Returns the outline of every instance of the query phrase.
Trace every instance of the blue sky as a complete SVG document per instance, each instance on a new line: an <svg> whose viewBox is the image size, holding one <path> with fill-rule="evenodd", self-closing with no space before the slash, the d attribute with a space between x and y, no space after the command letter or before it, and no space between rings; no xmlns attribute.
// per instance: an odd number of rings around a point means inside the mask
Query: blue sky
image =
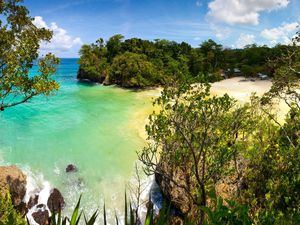
<svg viewBox="0 0 300 225"><path fill-rule="evenodd" d="M193 46L197 46L203 41L211 38L227 47L237 47L241 48L245 45L253 43L272 45L279 43L287 43L297 30L298 22L300 18L300 0L63 0L53 0L49 1L43 0L25 0L24 4L29 8L31 16L36 18L35 22L37 26L51 28L54 32L54 37L52 43L42 46L42 52L51 51L61 57L78 57L78 52L82 43L91 43L100 37L106 39L115 34L123 34L126 38L135 37L152 40L157 38L188 42Z"/></svg>

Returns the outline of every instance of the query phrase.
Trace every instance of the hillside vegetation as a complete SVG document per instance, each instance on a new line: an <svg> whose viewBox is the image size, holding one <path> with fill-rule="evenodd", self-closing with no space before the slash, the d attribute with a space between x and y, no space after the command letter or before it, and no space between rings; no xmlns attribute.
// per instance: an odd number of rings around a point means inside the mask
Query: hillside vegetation
<svg viewBox="0 0 300 225"><path fill-rule="evenodd" d="M123 87L142 88L152 86L171 84L175 82L185 82L191 80L198 81L199 77L205 77L207 81L212 82L220 80L222 77L228 77L242 74L248 77L255 76L259 73L263 73L273 77L275 66L267 62L280 56L282 52L287 51L290 47L279 45L273 48L265 46L250 45L243 49L229 49L211 40L205 41L195 48L185 42L177 43L173 41L163 40L156 40L152 41L136 38L126 39L121 35L115 35L105 42L101 37L95 43L88 45L83 45L80 52L78 79L85 79L107 85L112 84L116 84Z"/></svg>

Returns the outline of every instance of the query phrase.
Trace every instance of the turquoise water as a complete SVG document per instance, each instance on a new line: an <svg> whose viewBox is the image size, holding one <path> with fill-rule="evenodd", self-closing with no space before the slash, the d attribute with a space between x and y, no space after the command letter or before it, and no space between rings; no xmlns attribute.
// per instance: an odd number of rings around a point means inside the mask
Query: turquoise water
<svg viewBox="0 0 300 225"><path fill-rule="evenodd" d="M36 180L41 179L49 181L51 187L57 187L62 191L69 207L74 205L80 193L84 193L83 199L88 209L93 209L102 204L104 199L113 208L120 208L123 202L123 198L125 185L132 175L134 164L137 158L136 152L144 146L144 140L138 136L138 132L132 124L134 120L133 113L146 106L145 102L137 97L138 93L113 87L108 87L79 83L76 79L77 66L76 59L62 59L60 66L54 78L60 83L61 87L59 91L48 97L38 97L23 105L8 109L0 114L0 164L16 164L32 173ZM70 163L75 164L79 169L78 173L70 174L65 174L65 168Z"/></svg>

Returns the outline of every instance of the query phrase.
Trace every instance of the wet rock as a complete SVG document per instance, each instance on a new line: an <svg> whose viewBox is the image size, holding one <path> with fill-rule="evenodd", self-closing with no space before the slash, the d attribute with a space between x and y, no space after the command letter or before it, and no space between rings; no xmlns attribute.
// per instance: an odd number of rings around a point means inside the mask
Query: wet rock
<svg viewBox="0 0 300 225"><path fill-rule="evenodd" d="M48 199L47 204L48 207L51 212L57 213L62 210L65 206L65 202L63 197L59 190L55 188L51 190L50 195Z"/></svg>
<svg viewBox="0 0 300 225"><path fill-rule="evenodd" d="M36 212L32 213L32 216L35 222L40 225L49 225L49 213L48 211L44 209L44 206L43 209L40 209Z"/></svg>
<svg viewBox="0 0 300 225"><path fill-rule="evenodd" d="M36 208L41 209L45 208L47 207L43 204L40 204L36 206Z"/></svg>
<svg viewBox="0 0 300 225"><path fill-rule="evenodd" d="M69 164L66 169L67 174L68 173L73 172L77 172L78 170L76 166L72 164Z"/></svg>
<svg viewBox="0 0 300 225"><path fill-rule="evenodd" d="M13 204L13 205L17 207L21 204L26 192L26 176L18 167L14 166L1 166L0 169L0 194L4 194L8 192L10 193Z"/></svg>
<svg viewBox="0 0 300 225"><path fill-rule="evenodd" d="M31 196L27 204L28 209L30 209L38 203L38 201L39 195L37 194L33 195L35 196Z"/></svg>

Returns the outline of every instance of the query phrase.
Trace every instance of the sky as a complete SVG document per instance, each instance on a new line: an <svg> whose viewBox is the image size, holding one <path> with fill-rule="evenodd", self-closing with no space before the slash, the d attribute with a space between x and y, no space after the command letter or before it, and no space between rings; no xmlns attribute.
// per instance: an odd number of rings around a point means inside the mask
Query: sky
<svg viewBox="0 0 300 225"><path fill-rule="evenodd" d="M78 57L78 52L82 44L89 44L101 37L106 40L114 34L121 34L128 38L135 37L152 40L157 39L166 39L180 42L184 41L195 47L208 39L212 39L226 47L237 48L242 48L246 45L255 43L262 45L274 46L279 43L288 44L297 31L300 18L300 0L50 0L25 0L24 4L28 8L36 26L50 28L54 33L52 41L47 44L43 43L41 53L52 52L61 57Z"/></svg>

